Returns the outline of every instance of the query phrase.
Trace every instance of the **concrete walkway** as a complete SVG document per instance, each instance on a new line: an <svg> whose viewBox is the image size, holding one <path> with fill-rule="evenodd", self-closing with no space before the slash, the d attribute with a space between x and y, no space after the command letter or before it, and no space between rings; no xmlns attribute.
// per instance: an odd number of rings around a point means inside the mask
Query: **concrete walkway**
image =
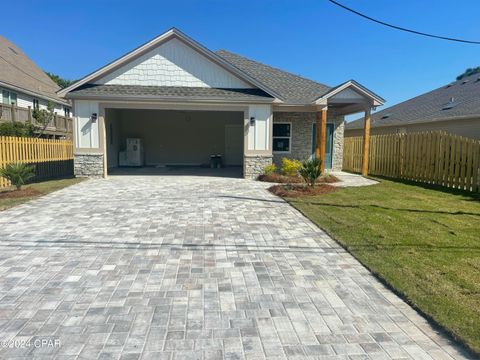
<svg viewBox="0 0 480 360"><path fill-rule="evenodd" d="M384 287L360 264L300 213L265 190L269 184L239 179L185 176L114 176L106 180L90 180L0 213L0 359L250 359L318 358L333 359L440 359L463 358L456 347L429 326L427 322L396 296Z"/></svg>
<svg viewBox="0 0 480 360"><path fill-rule="evenodd" d="M332 172L331 174L337 177L341 181L339 182L330 184L330 185L340 187L360 187L374 185L378 183L377 181L369 179L357 174L354 174L341 171L336 172Z"/></svg>

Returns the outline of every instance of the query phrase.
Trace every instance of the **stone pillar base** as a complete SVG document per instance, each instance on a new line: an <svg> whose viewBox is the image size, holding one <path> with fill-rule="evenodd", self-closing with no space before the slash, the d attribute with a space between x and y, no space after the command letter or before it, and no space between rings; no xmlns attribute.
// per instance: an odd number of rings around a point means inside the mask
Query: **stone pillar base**
<svg viewBox="0 0 480 360"><path fill-rule="evenodd" d="M74 154L74 173L76 177L103 177L104 173L103 154Z"/></svg>
<svg viewBox="0 0 480 360"><path fill-rule="evenodd" d="M259 175L263 173L265 166L272 164L272 160L273 156L271 155L245 155L244 160L244 178L249 179L257 179Z"/></svg>

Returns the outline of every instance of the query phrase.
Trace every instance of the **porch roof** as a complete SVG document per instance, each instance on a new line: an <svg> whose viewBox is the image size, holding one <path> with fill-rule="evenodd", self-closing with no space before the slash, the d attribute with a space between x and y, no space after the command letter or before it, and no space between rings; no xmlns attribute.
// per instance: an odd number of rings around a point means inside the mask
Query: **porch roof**
<svg viewBox="0 0 480 360"><path fill-rule="evenodd" d="M161 86L118 85L108 85L86 84L68 93L67 97L79 99L84 98L116 99L149 100L157 100L208 101L243 102L258 102L271 103L275 99L262 90L258 89L233 89L219 88L197 87Z"/></svg>

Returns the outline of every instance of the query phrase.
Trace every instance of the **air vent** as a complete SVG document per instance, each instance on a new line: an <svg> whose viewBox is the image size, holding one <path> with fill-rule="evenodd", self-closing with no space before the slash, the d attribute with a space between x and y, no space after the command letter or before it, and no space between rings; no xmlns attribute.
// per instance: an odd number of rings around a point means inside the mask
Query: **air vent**
<svg viewBox="0 0 480 360"><path fill-rule="evenodd" d="M458 104L453 97L451 97L448 103L443 106L442 109L443 110L448 110L453 108L457 106Z"/></svg>
<svg viewBox="0 0 480 360"><path fill-rule="evenodd" d="M464 80L463 82L462 80L462 85L467 83L470 81L468 80Z"/></svg>
<svg viewBox="0 0 480 360"><path fill-rule="evenodd" d="M387 119L392 115L390 114L386 114L382 116L381 119Z"/></svg>

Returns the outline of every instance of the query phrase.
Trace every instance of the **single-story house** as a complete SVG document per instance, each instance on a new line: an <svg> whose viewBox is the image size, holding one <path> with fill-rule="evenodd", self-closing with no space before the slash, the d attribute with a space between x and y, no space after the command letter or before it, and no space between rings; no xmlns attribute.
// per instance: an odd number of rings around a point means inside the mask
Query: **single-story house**
<svg viewBox="0 0 480 360"><path fill-rule="evenodd" d="M23 51L10 41L0 35L0 122L11 121L28 121L31 116L31 110L35 108L42 109L46 109L48 102L54 103L54 111L59 117L69 118L71 111L71 104L56 93L60 90L60 87L26 55ZM46 129L43 134L59 137L69 136L72 129L67 126L56 126L53 124Z"/></svg>
<svg viewBox="0 0 480 360"><path fill-rule="evenodd" d="M318 156L325 160L322 165L327 169L340 170L342 163L344 116L359 111L370 113L370 108L383 105L383 99L352 79L334 88L257 62L224 50L213 52L178 30L173 28L116 60L93 72L58 94L73 101L75 151L75 172L77 176L107 176L108 170L119 166L119 154L126 145L126 138L142 139L144 154L144 164L152 166L187 165L207 165L211 155L220 155L225 166L242 166L244 178L254 178L262 172L264 167L285 157L301 159Z"/></svg>
<svg viewBox="0 0 480 360"><path fill-rule="evenodd" d="M474 74L451 83L378 112L372 114L371 125L371 134L381 134L432 131L442 131L470 138L480 139L480 74ZM345 136L350 137L363 135L364 118L346 123Z"/></svg>

